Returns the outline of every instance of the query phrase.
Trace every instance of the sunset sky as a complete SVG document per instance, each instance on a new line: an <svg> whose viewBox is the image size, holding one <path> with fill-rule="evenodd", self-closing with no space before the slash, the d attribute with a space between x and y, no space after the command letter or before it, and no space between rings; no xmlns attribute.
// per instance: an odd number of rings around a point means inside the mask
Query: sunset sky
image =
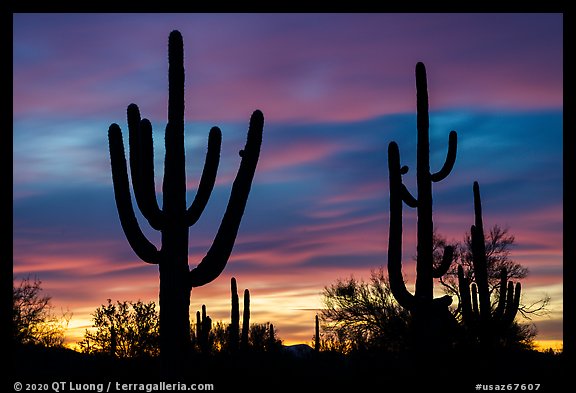
<svg viewBox="0 0 576 393"><path fill-rule="evenodd" d="M167 44L169 32L179 29L184 39L186 82L186 154L189 203L194 196L203 165L209 129L216 124L223 131L222 152L216 187L201 219L190 230L189 267L198 264L210 246L224 212L245 140L250 113L259 108L266 117L262 148L253 186L232 255L223 274L210 284L191 291L191 314L205 304L213 321L230 322L230 277L236 277L239 291L251 289L251 322L271 322L285 344L310 343L314 332L314 316L322 306L322 289L342 278L369 279L371 269L386 267L389 202L387 148L390 141L398 142L403 163L412 169L404 178L408 188L416 195L416 98L414 69L418 60L426 63L430 101L431 170L437 171L445 159L449 130L458 131L457 161L450 176L433 187L435 229L450 241L461 241L473 222L473 181L480 183L485 228L498 224L516 237L510 256L530 271L522 283L522 303L528 304L550 295L549 315L518 321L537 325L538 339L550 344L562 340L563 290L563 14L359 14L145 14L25 14L13 15L13 268L15 280L37 276L56 309L73 312L66 340L76 342L91 325L91 313L108 300L158 301L158 267L144 263L133 253L122 231L114 202L107 135L111 122L120 124L127 145L126 107L133 102L153 124L156 182L160 203L167 108ZM408 287L413 290L415 271L415 211L404 208L404 272ZM139 220L150 240L159 246L161 236Z"/></svg>

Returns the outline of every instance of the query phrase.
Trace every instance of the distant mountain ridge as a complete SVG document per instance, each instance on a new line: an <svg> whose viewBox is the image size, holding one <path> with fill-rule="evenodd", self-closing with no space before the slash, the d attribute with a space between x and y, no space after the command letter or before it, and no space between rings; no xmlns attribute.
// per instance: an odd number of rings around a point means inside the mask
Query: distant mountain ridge
<svg viewBox="0 0 576 393"><path fill-rule="evenodd" d="M314 353L314 349L310 346L307 344L296 344L292 345L283 345L282 349L284 353L291 355L297 358L304 358L309 357Z"/></svg>

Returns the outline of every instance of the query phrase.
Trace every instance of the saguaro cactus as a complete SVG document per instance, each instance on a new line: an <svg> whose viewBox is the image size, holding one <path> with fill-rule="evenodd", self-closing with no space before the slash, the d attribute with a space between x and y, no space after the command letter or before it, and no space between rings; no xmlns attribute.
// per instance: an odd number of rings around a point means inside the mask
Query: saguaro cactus
<svg viewBox="0 0 576 393"><path fill-rule="evenodd" d="M239 299L237 291L237 285L236 280L233 276L231 279L231 322L229 328L229 347L231 352L236 352L239 347L240 324Z"/></svg>
<svg viewBox="0 0 576 393"><path fill-rule="evenodd" d="M441 181L449 175L455 162L457 146L457 135L455 131L450 132L446 159L441 169L435 173L430 173L429 152L429 130L428 97L425 65L419 61L416 66L417 114L417 197L412 196L402 181L402 176L408 172L408 167L400 165L399 149L396 142L390 142L388 149L389 183L390 191L390 222L388 256L388 268L391 290L398 303L411 312L416 329L423 342L434 339L436 327L440 329L447 323L451 323L448 308L452 300L448 295L434 299L433 294L433 279L443 276L448 270L453 258L453 248L449 246L445 248L442 263L435 268L433 257L432 185L432 183ZM417 253L415 295L411 294L406 287L402 272L402 203L417 209Z"/></svg>
<svg viewBox="0 0 576 393"><path fill-rule="evenodd" d="M248 289L245 289L244 292L243 303L244 301L243 316L242 324L241 343L241 347L244 351L248 349L249 343L250 314L250 293Z"/></svg>
<svg viewBox="0 0 576 393"><path fill-rule="evenodd" d="M243 300L244 306L243 313L242 330L240 336L240 322L239 299L236 280L233 276L231 279L231 322L229 326L229 347L231 352L236 352L241 346L243 351L248 348L249 325L250 321L250 294L248 289L244 289L244 295Z"/></svg>
<svg viewBox="0 0 576 393"><path fill-rule="evenodd" d="M274 326L271 322L269 325L269 334L268 339L267 350L270 351L274 350L276 346L276 337L275 333Z"/></svg>
<svg viewBox="0 0 576 393"><path fill-rule="evenodd" d="M130 153L130 167L135 197L138 207L152 228L161 231L161 248L157 249L145 236L136 218L132 204L121 128L115 123L110 126L108 134L115 198L121 224L128 241L136 254L145 262L159 265L160 277L160 344L162 357L174 366L183 357L190 343L190 322L189 311L191 288L207 284L219 276L225 267L230 256L245 208L259 156L264 122L262 113L257 109L251 116L245 148L240 151L241 163L233 184L227 207L212 245L203 259L196 267L190 270L188 263L188 243L189 227L196 223L204 210L214 186L220 154L221 132L217 126L210 130L205 164L195 198L188 208L186 201L186 189L184 131L184 73L183 42L181 34L177 30L170 32L168 52L169 72L168 122L165 133L165 152L162 209L158 205L155 194L153 156L152 127L148 120L140 118L139 108L134 104L129 105L127 111Z"/></svg>
<svg viewBox="0 0 576 393"><path fill-rule="evenodd" d="M196 312L196 336L198 344L200 351L204 354L208 354L211 348L210 337L210 333L212 326L212 322L211 318L207 314L207 310L205 305L202 305L202 313L199 311Z"/></svg>
<svg viewBox="0 0 576 393"><path fill-rule="evenodd" d="M315 327L314 344L314 348L315 352L319 352L320 348L320 335L319 322L319 318L317 314L315 317Z"/></svg>
<svg viewBox="0 0 576 393"><path fill-rule="evenodd" d="M475 281L471 286L468 279L465 275L462 266L458 266L458 279L463 323L474 340L478 340L481 344L494 345L498 340L512 324L518 310L520 298L521 286L519 282L515 285L507 280L507 271L504 267L501 271L498 302L494 311L492 307L488 278L488 264L486 254L479 183L475 181L473 186L475 223L471 227L471 244Z"/></svg>

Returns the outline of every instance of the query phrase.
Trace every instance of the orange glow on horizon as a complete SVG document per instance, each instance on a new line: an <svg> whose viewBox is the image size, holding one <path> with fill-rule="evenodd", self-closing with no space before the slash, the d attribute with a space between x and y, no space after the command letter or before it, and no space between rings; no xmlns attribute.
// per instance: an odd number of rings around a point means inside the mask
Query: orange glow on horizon
<svg viewBox="0 0 576 393"><path fill-rule="evenodd" d="M314 332L314 317L322 307L321 289L304 282L297 282L297 277L276 278L272 275L266 275L261 279L238 278L238 292L240 296L240 309L243 310L242 295L245 288L250 289L251 301L251 323L273 323L278 336L285 345L304 344L311 345ZM230 276L217 278L213 285L197 288L192 291L190 309L190 323L195 324L195 314L205 303L208 312L214 323L219 322L226 324L230 322ZM83 303L78 303L76 308L71 307L72 316L66 334L66 346L74 348L82 340L86 329L92 328L92 314L96 308L105 303L104 298L95 302L93 308L88 307ZM534 299L540 299L544 292L550 294L552 299L549 308L551 312L548 317L535 318L531 321L519 320L519 322L550 323L556 321L561 325L562 315L562 288L556 285L524 289L522 297L529 303ZM562 348L563 341L557 338L561 334L561 327L539 329L535 344L537 350L544 351L551 347L555 352ZM158 305L156 288L144 297L138 297L145 302L153 301ZM113 301L134 300L130 298L129 291L126 296L112 297ZM349 272L341 271L338 277L343 278L351 276ZM326 276L325 285L329 285L335 282ZM354 278L368 280L368 276Z"/></svg>
<svg viewBox="0 0 576 393"><path fill-rule="evenodd" d="M563 340L535 340L535 349L539 351L544 352L551 350L557 353L562 352L563 350Z"/></svg>

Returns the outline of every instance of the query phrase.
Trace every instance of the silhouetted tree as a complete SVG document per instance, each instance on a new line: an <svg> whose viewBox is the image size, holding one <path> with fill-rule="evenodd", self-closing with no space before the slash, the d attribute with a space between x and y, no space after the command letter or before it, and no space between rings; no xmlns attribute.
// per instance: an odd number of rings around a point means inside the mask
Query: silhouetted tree
<svg viewBox="0 0 576 393"><path fill-rule="evenodd" d="M184 130L184 89L185 85L183 40L180 32L175 30L170 33L168 47L168 92L168 122L165 133L165 153L162 209L157 203L154 181L154 162L151 122L141 118L138 106L134 103L128 106L127 115L129 136L131 180L138 207L152 228L161 232L161 248L159 249L147 239L138 222L133 208L121 129L115 122L109 127L108 136L115 198L121 225L130 245L138 256L145 262L159 265L160 277L160 342L163 368L166 373L179 375L183 372L184 360L191 346L189 312L191 289L208 284L221 274L230 256L245 208L259 157L264 120L262 112L256 109L251 116L245 148L240 151L241 163L233 184L227 207L213 243L203 260L191 271L188 264L189 227L195 224L203 212L214 187L220 154L221 132L217 126L210 130L205 164L195 198L188 208L186 201L186 188Z"/></svg>
<svg viewBox="0 0 576 393"><path fill-rule="evenodd" d="M64 345L65 332L71 317L69 312L63 312L61 316L56 315L53 307L51 303L51 297L47 295L42 295L41 281L36 277L32 282L29 276L23 279L18 286L13 285L12 317L13 323L13 335L16 343L21 344L34 344L49 347L60 347Z"/></svg>
<svg viewBox="0 0 576 393"><path fill-rule="evenodd" d="M528 268L513 260L511 254L515 241L514 235L510 234L508 228L503 228L495 223L486 234L485 246L487 265L487 275L490 297L494 299L494 307L496 301L495 297L498 294L502 270L506 269L506 280L520 280L526 278L530 272ZM458 267L461 266L469 283L474 283L475 281L470 232L466 232L463 242L451 242L455 250L455 262L444 276L440 280L447 294L460 298L458 279ZM546 295L540 299L529 304L521 302L518 309L518 313L528 320L532 317L544 315L548 312L547 307L550 301L550 297ZM435 238L435 242L441 247L448 242L444 237L439 235ZM460 315L460 306L455 311ZM437 264L440 261L436 258Z"/></svg>
<svg viewBox="0 0 576 393"><path fill-rule="evenodd" d="M278 338L277 334L272 323L268 322L264 323L254 323L250 325L249 343L250 341L249 351L256 352L273 352L279 350L282 346L282 340Z"/></svg>
<svg viewBox="0 0 576 393"><path fill-rule="evenodd" d="M216 321L218 322L212 323L212 327L209 334L209 342L211 346L209 353L230 352L230 343L229 324L227 324L222 321Z"/></svg>
<svg viewBox="0 0 576 393"><path fill-rule="evenodd" d="M324 306L320 313L324 335L321 345L322 349L346 352L368 348L376 348L393 351L398 351L404 349L409 313L399 305L393 296L389 282L382 267L371 271L370 281L368 282L351 277L345 280L339 279L335 284L325 287L322 294Z"/></svg>
<svg viewBox="0 0 576 393"><path fill-rule="evenodd" d="M97 308L93 314L93 330L86 329L84 339L79 343L82 353L105 353L118 358L133 358L149 356L157 356L159 352L159 318L154 301L145 303L140 300L136 302L118 301L114 304L108 298L108 303Z"/></svg>
<svg viewBox="0 0 576 393"><path fill-rule="evenodd" d="M325 352L336 352L344 354L348 354L352 352L355 347L355 343L349 338L349 334L341 330L325 330L321 335L319 346L319 350Z"/></svg>

